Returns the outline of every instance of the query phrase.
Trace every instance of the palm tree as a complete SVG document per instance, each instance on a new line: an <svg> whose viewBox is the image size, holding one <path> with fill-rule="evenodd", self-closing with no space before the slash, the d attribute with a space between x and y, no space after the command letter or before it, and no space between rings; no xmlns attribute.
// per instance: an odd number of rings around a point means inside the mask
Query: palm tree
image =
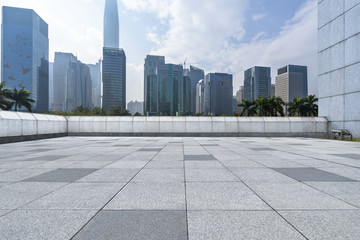
<svg viewBox="0 0 360 240"><path fill-rule="evenodd" d="M14 110L17 111L18 108L21 109L23 105L29 112L32 112L32 108L31 103L33 103L36 101L30 98L31 93L23 87L19 90L18 91L15 87L14 89L9 95L9 99L13 101L13 104L15 108Z"/></svg>
<svg viewBox="0 0 360 240"><path fill-rule="evenodd" d="M270 113L271 116L276 116L280 115L281 116L285 116L284 112L284 108L285 104L281 97L271 96L268 101L269 101Z"/></svg>
<svg viewBox="0 0 360 240"><path fill-rule="evenodd" d="M304 99L304 107L306 111L306 116L318 116L318 105L315 103L318 102L318 97L317 99L315 95L310 95Z"/></svg>
<svg viewBox="0 0 360 240"><path fill-rule="evenodd" d="M270 115L271 109L270 110L269 98L266 98L262 96L261 96L254 100L256 107L258 111L258 115L261 116L266 116Z"/></svg>
<svg viewBox="0 0 360 240"><path fill-rule="evenodd" d="M242 107L242 112L241 110L240 116L244 116L244 113L247 116L251 116L255 115L257 111L256 106L256 104L248 99L242 100L242 103L238 104L239 107Z"/></svg>
<svg viewBox="0 0 360 240"><path fill-rule="evenodd" d="M305 101L304 98L302 99L299 97L296 98L295 97L293 101L289 103L288 112L289 112L289 116L306 116L306 112L304 106Z"/></svg>
<svg viewBox="0 0 360 240"><path fill-rule="evenodd" d="M11 104L8 99L11 93L11 90L7 89L4 88L6 84L6 82L1 82L0 85L0 109L4 110L8 110L11 109Z"/></svg>

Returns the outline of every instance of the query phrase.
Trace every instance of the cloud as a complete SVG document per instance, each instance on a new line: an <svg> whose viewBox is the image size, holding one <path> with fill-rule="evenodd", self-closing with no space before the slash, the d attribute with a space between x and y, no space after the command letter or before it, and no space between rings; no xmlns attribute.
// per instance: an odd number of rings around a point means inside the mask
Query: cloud
<svg viewBox="0 0 360 240"><path fill-rule="evenodd" d="M132 100L138 100L143 99L143 86L144 82L143 78L143 74L144 68L143 70L143 65L138 65L131 63L127 63L127 70L126 68L127 74L127 97L126 101L129 102Z"/></svg>
<svg viewBox="0 0 360 240"><path fill-rule="evenodd" d="M252 17L253 21L257 21L262 19L266 17L268 15L265 13L257 13L259 14L254 14Z"/></svg>

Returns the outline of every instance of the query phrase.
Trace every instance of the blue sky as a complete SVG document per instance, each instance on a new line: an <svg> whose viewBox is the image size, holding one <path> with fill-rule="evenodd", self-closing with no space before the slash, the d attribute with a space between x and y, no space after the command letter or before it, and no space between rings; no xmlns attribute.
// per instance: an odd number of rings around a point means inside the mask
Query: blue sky
<svg viewBox="0 0 360 240"><path fill-rule="evenodd" d="M234 75L234 94L243 83L243 71L255 65L259 65L272 67L272 81L275 82L276 69L289 64L300 64L307 65L309 70L309 85L310 93L317 93L317 0L118 0L120 21L120 44L127 54L127 100L143 100L143 64L146 54L158 54L166 56L166 62L178 64L183 62L187 57L187 62L202 68L207 72L227 72ZM49 25L50 53L50 61L54 61L54 51L73 52L83 63L95 63L101 56L103 40L103 16L105 0L1 0L0 6L14 6L34 9Z"/></svg>

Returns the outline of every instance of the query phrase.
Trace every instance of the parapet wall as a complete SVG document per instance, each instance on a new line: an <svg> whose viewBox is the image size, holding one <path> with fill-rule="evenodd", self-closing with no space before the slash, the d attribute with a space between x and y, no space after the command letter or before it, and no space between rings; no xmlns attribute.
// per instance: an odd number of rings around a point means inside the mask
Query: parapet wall
<svg viewBox="0 0 360 240"><path fill-rule="evenodd" d="M328 137L328 122L326 118L322 117L311 118L289 117L81 117L77 116L67 117L50 115L16 112L0 111L0 143L18 141L61 136L199 136L236 137L234 136L275 137Z"/></svg>

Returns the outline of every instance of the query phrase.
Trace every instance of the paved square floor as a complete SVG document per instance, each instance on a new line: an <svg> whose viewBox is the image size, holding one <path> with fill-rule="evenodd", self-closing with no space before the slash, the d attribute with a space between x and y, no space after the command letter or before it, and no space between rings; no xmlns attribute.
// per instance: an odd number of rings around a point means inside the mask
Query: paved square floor
<svg viewBox="0 0 360 240"><path fill-rule="evenodd" d="M0 145L0 239L121 239L125 240L146 239L166 240L179 239L203 240L255 239L360 239L360 143L300 138L175 138L95 137L67 137L60 138Z"/></svg>

